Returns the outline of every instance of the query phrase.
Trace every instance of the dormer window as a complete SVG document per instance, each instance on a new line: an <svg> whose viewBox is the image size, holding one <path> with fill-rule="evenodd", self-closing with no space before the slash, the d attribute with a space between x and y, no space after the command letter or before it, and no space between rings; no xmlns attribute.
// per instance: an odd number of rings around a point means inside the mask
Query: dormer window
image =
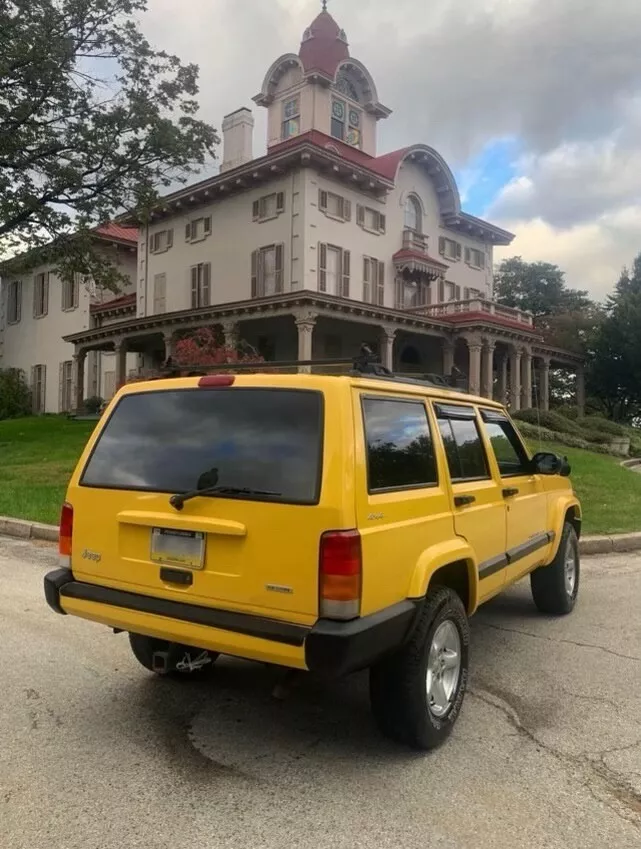
<svg viewBox="0 0 641 849"><path fill-rule="evenodd" d="M359 92L354 82L345 71L340 71L337 78L336 87L341 94L350 99L358 103L361 99Z"/></svg>
<svg viewBox="0 0 641 849"><path fill-rule="evenodd" d="M355 147L361 147L361 131L362 117L360 111L348 106L346 102L335 98L332 102L331 129L331 135L335 138Z"/></svg>
<svg viewBox="0 0 641 849"><path fill-rule="evenodd" d="M419 234L422 233L422 211L420 203L417 197L413 195L409 195L405 203L404 224L405 228Z"/></svg>
<svg viewBox="0 0 641 849"><path fill-rule="evenodd" d="M285 101L283 106L282 136L283 140L296 136L300 133L300 102L298 97Z"/></svg>

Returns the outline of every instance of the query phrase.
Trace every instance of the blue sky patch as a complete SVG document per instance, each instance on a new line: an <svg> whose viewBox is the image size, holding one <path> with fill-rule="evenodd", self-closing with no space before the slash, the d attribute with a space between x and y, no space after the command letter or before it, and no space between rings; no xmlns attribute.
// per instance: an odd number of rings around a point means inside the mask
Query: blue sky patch
<svg viewBox="0 0 641 849"><path fill-rule="evenodd" d="M463 167L455 170L455 176L459 189L463 209L468 213L482 217L501 190L516 175L516 162L521 152L521 144L516 137L507 137L488 142L478 155L474 157Z"/></svg>

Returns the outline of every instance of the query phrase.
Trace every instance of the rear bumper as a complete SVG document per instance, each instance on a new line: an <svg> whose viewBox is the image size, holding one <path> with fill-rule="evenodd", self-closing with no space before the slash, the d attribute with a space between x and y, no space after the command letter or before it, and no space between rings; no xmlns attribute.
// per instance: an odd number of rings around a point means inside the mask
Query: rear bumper
<svg viewBox="0 0 641 849"><path fill-rule="evenodd" d="M44 579L45 599L54 612L64 615L68 612L108 625L173 641L181 641L237 656L301 668L331 676L336 676L365 668L403 644L413 624L417 609L417 602L406 600L376 613L348 622L320 620L311 628L258 616L163 599L76 581L69 569L59 569L46 575Z"/></svg>

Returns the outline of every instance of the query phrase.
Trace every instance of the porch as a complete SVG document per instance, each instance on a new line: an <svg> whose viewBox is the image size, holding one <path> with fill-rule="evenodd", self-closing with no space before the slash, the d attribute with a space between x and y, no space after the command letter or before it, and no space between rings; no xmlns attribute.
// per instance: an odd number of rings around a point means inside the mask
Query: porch
<svg viewBox="0 0 641 849"><path fill-rule="evenodd" d="M327 359L356 357L363 341L379 354L382 364L396 373L455 375L466 383L471 393L502 401L514 411L536 405L549 410L550 371L563 368L576 375L576 404L582 409L585 395L582 359L546 346L524 315L502 314L508 308L488 309L486 303L442 304L407 310L395 310L310 292L302 292L295 296L289 295L176 313L123 319L65 338L74 345L74 392L77 409L82 409L86 358L91 351L109 351L114 354L116 388L128 380L127 355L138 354L138 375L142 377L159 369L168 358L174 357L177 339L200 327L217 327L226 346L237 350L241 342L268 361Z"/></svg>

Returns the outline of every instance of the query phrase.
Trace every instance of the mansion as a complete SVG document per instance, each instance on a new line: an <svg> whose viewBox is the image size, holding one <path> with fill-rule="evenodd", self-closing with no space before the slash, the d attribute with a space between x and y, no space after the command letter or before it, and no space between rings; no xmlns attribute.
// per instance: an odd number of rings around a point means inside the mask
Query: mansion
<svg viewBox="0 0 641 849"><path fill-rule="evenodd" d="M218 326L228 346L246 342L268 360L347 358L358 354L362 341L377 349L384 365L400 373L465 374L471 392L497 397L515 409L532 407L535 391L544 410L548 406L550 367L576 372L577 404L583 405L583 375L580 357L545 345L529 314L493 302L493 247L510 245L513 234L463 211L456 182L446 162L435 150L421 142L383 155L377 151L377 128L392 112L380 101L369 69L350 55L346 34L325 10L304 33L299 52L283 55L269 68L254 103L268 112L267 155L253 158L253 112L244 107L223 119L223 157L220 173L162 198L144 228L132 219L96 229L94 238L130 281L117 297L81 280L63 284L47 266L14 278L8 262L3 269L0 305L0 368L21 368L32 384L35 412L74 412L88 396L109 399L124 381L158 367L170 356L179 335L202 326Z"/></svg>

